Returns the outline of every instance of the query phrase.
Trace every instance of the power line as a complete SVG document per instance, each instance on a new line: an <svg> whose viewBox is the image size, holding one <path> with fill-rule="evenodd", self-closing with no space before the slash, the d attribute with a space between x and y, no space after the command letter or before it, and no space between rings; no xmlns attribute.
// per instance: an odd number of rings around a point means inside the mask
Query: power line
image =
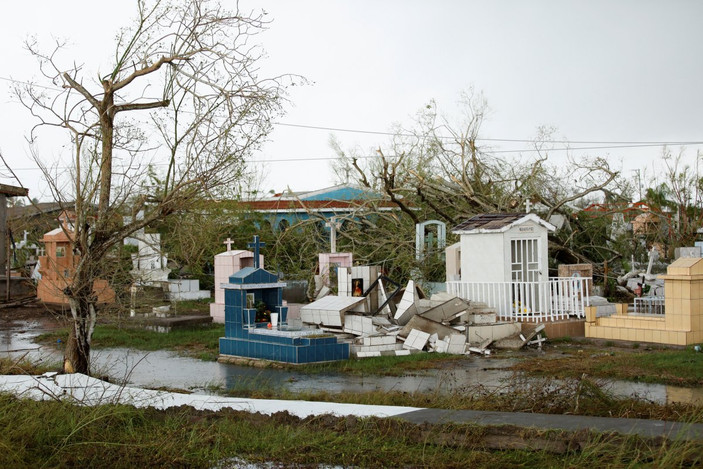
<svg viewBox="0 0 703 469"><path fill-rule="evenodd" d="M703 144L703 141L611 141L589 140L560 140L544 139L546 140L534 139L498 138L490 138L478 137L477 141L509 142L516 143L538 143L573 144L593 144L616 145L634 145L638 146L642 145L651 146L676 145L696 145ZM287 127L302 128L317 130L331 131L390 136L416 137L417 135L409 133L399 133L379 131L331 127L312 125L274 122L274 125ZM453 137L447 136L438 136L443 139L453 139Z"/></svg>
<svg viewBox="0 0 703 469"><path fill-rule="evenodd" d="M486 151L486 153L524 153L541 151L546 152L584 150L619 149L664 146L703 145L703 141L694 140L686 141L623 141L589 140L569 140L498 138L479 137L475 141L480 142L525 143L534 144L592 145L596 146L539 149L534 148L522 149L496 150ZM358 129L278 122L272 123L277 126L315 130L373 135L390 136L416 137L417 135L409 133L398 133L372 130ZM0 76L0 80L20 84L58 91L63 91L59 88L44 86L29 82ZM296 158L267 160L272 162L309 161L334 159L337 157L306 158ZM439 135L440 139L451 140L455 137ZM375 155L357 157L361 159L375 158Z"/></svg>
<svg viewBox="0 0 703 469"><path fill-rule="evenodd" d="M569 151L584 150L619 149L654 147L662 145L658 143L642 143L644 144L628 145L594 146L555 148L547 150L533 149L495 150L484 152L488 154L525 153L541 152L546 153ZM311 157L276 158L256 160L252 159L245 162L254 164L261 163L289 163L304 162L329 161L339 159L339 156ZM356 155L351 158L361 160L378 158L380 155ZM42 170L38 167L28 167L24 168L13 168L14 171L31 171ZM72 168L67 166L62 166L58 167L52 167L48 170L66 170ZM150 166L166 166L168 163L151 163ZM395 158L395 155L384 155L388 158ZM126 168L130 166L114 166L117 168L122 167ZM699 142L695 144L703 144L703 142Z"/></svg>

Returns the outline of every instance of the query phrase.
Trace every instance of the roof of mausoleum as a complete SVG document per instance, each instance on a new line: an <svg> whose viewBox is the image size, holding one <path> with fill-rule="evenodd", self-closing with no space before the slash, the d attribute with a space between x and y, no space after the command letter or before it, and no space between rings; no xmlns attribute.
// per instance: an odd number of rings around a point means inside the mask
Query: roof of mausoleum
<svg viewBox="0 0 703 469"><path fill-rule="evenodd" d="M469 233L492 232L502 232L507 231L510 227L521 224L527 221L532 221L541 225L551 231L556 230L553 225L543 220L534 213L486 213L479 214L461 223L452 229L452 233Z"/></svg>

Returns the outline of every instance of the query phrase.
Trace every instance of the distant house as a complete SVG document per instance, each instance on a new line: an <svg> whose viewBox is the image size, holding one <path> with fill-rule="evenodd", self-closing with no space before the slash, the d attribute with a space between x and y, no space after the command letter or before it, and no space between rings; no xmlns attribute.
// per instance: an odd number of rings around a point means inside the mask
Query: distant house
<svg viewBox="0 0 703 469"><path fill-rule="evenodd" d="M63 291L72 281L76 266L80 260L80 256L74 254L72 247L73 235L73 225L75 217L64 211L59 218L61 226L45 234L41 241L45 244L45 255L39 257L40 271L41 276L37 286L37 297L45 303L54 304L68 304L68 300ZM115 293L106 280L100 279L94 281L93 290L97 297L99 303L113 303L115 299Z"/></svg>
<svg viewBox="0 0 703 469"><path fill-rule="evenodd" d="M317 217L327 219L334 217L350 219L355 218L371 208L381 211L397 210L397 206L377 193L348 184L343 184L314 191L302 192L283 192L267 198L242 202L242 206L263 215L266 221L276 230L283 230L295 223Z"/></svg>

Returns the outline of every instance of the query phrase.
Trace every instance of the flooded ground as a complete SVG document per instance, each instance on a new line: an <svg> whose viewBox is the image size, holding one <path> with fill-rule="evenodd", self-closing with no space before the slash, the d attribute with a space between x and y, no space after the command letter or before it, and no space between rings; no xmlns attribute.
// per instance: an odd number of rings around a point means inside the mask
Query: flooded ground
<svg viewBox="0 0 703 469"><path fill-rule="evenodd" d="M92 358L94 374L103 375L137 386L155 388L166 387L205 392L217 388L229 389L259 387L276 390L323 392L352 392L385 391L439 393L469 392L480 387L489 390L497 390L508 387L515 374L508 368L516 362L511 358L470 356L450 369L429 370L415 375L398 377L384 376L358 376L343 374L307 374L287 369L264 369L196 360L168 351L146 352L117 348L94 350ZM0 333L0 355L17 358L25 356L29 360L60 364L62 357L62 346L40 346L32 340L41 333L60 327L58 323L49 318L2 322ZM607 389L617 396L631 396L661 404L675 402L693 403L703 406L703 390L663 385L613 381L605 383Z"/></svg>

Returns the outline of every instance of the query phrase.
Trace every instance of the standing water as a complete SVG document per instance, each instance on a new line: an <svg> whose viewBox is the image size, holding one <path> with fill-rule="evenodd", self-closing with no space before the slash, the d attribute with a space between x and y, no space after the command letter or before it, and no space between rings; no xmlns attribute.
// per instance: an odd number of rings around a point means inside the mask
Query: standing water
<svg viewBox="0 0 703 469"><path fill-rule="evenodd" d="M393 391L411 393L441 393L468 392L472 389L498 390L507 386L515 374L508 368L515 363L515 359L471 356L462 361L462 366L444 370L428 370L406 376L361 376L337 373L306 374L295 369L259 368L204 361L182 356L170 351L147 352L122 348L94 349L91 358L93 374L97 376L108 376L114 380L141 387L156 388L165 387L204 392L214 388L237 389L260 387L269 390L286 390L292 392L348 392ZM51 320L8 321L0 332L0 355L17 359L24 357L31 361L45 363L55 363L58 369L62 360L62 347L44 346L32 342L38 335L59 327ZM674 402L691 403L703 406L703 389L618 381L606 383L606 389L616 396L630 396L662 404Z"/></svg>

